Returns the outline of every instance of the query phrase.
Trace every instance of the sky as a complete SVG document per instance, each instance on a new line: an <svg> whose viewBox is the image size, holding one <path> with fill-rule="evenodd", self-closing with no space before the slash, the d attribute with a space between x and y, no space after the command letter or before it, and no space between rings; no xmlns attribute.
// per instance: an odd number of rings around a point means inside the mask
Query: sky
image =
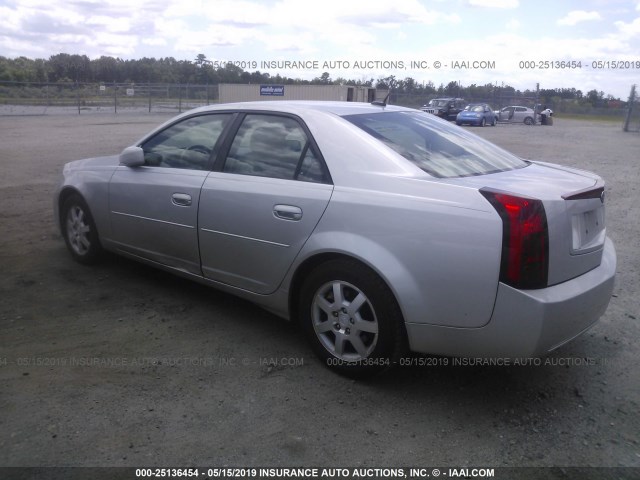
<svg viewBox="0 0 640 480"><path fill-rule="evenodd" d="M436 86L458 80L464 85L505 84L521 90L540 88L576 88L586 92L593 89L627 100L632 83L640 83L640 0L431 0L137 0L0 0L0 56L10 57L47 58L58 53L81 54L93 59L104 55L128 59L173 57L179 60L194 60L199 53L214 62L233 62L245 70L265 72L309 80L327 71L332 79L369 80L393 75L398 79L410 77L421 83L432 81Z"/></svg>

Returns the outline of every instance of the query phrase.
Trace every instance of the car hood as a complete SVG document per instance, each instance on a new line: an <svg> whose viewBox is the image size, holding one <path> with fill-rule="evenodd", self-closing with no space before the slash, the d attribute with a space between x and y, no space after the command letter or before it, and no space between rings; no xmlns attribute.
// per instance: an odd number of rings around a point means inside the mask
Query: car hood
<svg viewBox="0 0 640 480"><path fill-rule="evenodd" d="M70 169L86 169L103 168L107 167L109 168L113 168L119 165L119 155L112 155L114 156L95 157L78 160L70 162L65 165L65 168Z"/></svg>

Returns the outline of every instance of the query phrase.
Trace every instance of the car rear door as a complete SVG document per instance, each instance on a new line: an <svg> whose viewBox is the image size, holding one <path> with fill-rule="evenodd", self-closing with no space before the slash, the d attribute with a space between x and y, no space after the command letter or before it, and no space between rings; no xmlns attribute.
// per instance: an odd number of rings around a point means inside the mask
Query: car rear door
<svg viewBox="0 0 640 480"><path fill-rule="evenodd" d="M267 294L276 290L296 256L316 226L327 206L333 190L329 174L318 149L302 121L296 117L267 113L248 113L238 120L237 132L227 143L225 154L205 181L202 189L198 219L198 232L203 273L206 278L261 294Z"/></svg>
<svg viewBox="0 0 640 480"><path fill-rule="evenodd" d="M161 264L201 276L197 225L198 209L201 189L212 166L212 155L225 127L231 123L232 114L223 113L194 116L184 119L166 128L142 144L146 165L139 167L118 166L112 178L109 187L109 207L112 232L112 239L121 252L157 262Z"/></svg>
<svg viewBox="0 0 640 480"><path fill-rule="evenodd" d="M512 121L518 123L524 122L526 116L527 117L528 116L527 109L524 107L515 107L515 109Z"/></svg>

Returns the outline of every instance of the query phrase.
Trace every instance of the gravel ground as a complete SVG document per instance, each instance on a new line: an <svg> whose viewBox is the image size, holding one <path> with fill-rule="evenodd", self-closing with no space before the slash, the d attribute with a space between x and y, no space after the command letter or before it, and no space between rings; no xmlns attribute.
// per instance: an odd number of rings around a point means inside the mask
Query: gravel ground
<svg viewBox="0 0 640 480"><path fill-rule="evenodd" d="M82 267L71 260L52 220L52 196L62 165L71 159L115 153L167 118L161 115L0 116L1 213L0 277L0 466L381 466L571 466L640 467L640 403L638 365L640 354L640 255L639 134L623 133L620 125L557 119L553 127L509 125L472 130L525 158L546 160L595 171L607 180L608 230L618 250L618 281L608 311L594 328L537 365L493 367L479 366L434 366L397 368L393 374L370 382L355 382L332 373L320 364L292 326L249 303L115 256L97 267Z"/></svg>

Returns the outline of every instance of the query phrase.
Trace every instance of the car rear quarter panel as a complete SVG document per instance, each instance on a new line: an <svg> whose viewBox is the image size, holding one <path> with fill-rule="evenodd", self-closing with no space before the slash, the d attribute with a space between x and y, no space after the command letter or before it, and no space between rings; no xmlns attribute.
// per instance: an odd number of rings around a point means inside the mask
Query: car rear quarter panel
<svg viewBox="0 0 640 480"><path fill-rule="evenodd" d="M336 187L326 212L299 257L299 263L317 253L334 252L357 258L375 270L383 278L394 293L400 305L406 322L424 323L457 327L480 327L490 321L498 285L502 227L499 217L492 211L471 207L473 198L481 207L484 200L477 191L418 180L394 179L387 181L403 189L403 194L354 188Z"/></svg>
<svg viewBox="0 0 640 480"><path fill-rule="evenodd" d="M321 112L309 112L305 120L317 143L331 173L335 188L328 207L319 224L296 260L296 266L317 253L334 252L358 258L379 273L393 291L400 305L406 322L425 323L458 327L480 327L490 320L498 285L501 252L502 224L498 215L476 188L448 184L432 177L362 130L339 117Z"/></svg>

